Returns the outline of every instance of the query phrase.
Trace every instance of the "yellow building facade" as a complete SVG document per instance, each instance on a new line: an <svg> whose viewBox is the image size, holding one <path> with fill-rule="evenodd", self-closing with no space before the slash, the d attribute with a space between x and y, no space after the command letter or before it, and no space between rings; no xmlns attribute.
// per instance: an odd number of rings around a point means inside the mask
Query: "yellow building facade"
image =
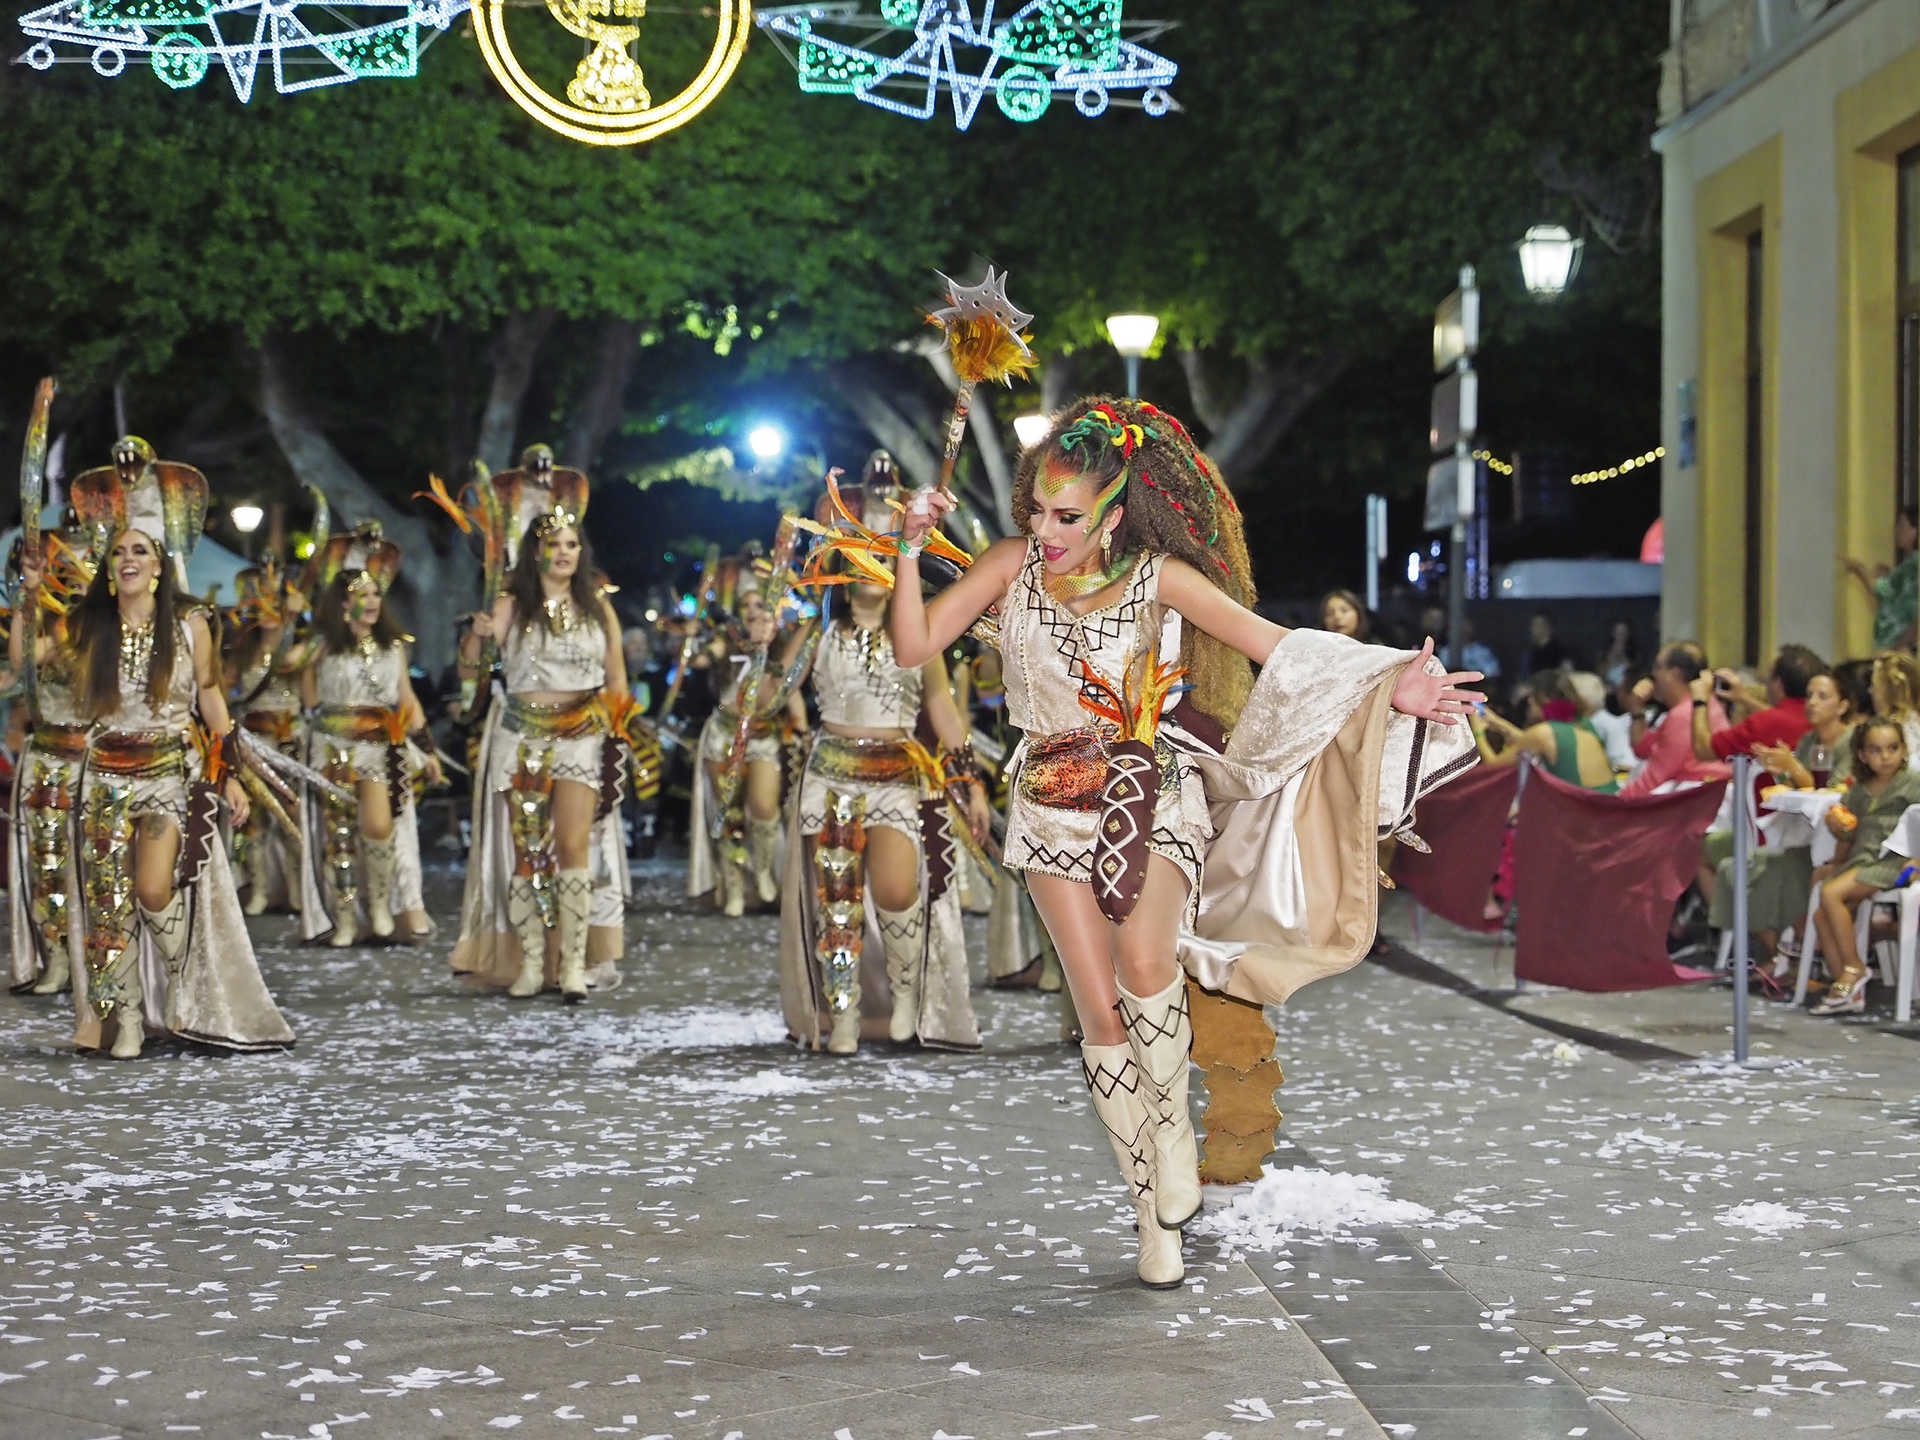
<svg viewBox="0 0 1920 1440"><path fill-rule="evenodd" d="M1783 643L1804 642L1831 659L1870 653L1873 601L1843 562L1891 563L1896 513L1920 500L1920 0L1675 0L1655 145L1663 166L1663 632L1704 642L1714 663L1763 662Z"/></svg>

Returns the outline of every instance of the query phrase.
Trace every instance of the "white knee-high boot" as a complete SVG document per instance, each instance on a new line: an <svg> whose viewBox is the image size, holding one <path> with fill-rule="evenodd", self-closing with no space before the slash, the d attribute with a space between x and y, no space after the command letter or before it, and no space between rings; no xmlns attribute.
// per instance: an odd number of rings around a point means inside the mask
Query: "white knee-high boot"
<svg viewBox="0 0 1920 1440"><path fill-rule="evenodd" d="M514 876L509 885L508 900L509 920L520 942L521 950L520 970L506 992L510 998L521 999L537 996L544 986L548 933L531 880L524 876Z"/></svg>
<svg viewBox="0 0 1920 1440"><path fill-rule="evenodd" d="M1197 1144L1188 1105L1192 1029L1185 977L1178 974L1169 986L1151 997L1139 997L1118 985L1119 1012L1128 1034L1131 1051L1146 1078L1145 1101L1154 1121L1153 1140L1157 1163L1156 1212L1161 1225L1176 1228L1185 1224L1201 1209Z"/></svg>
<svg viewBox="0 0 1920 1440"><path fill-rule="evenodd" d="M1134 1201L1138 1234L1137 1275L1148 1288L1169 1289L1179 1285L1184 1277L1180 1232L1160 1225L1156 1205L1154 1126L1144 1094L1146 1082L1129 1045L1087 1045L1082 1043L1083 1074L1097 1115L1108 1134L1114 1155Z"/></svg>
<svg viewBox="0 0 1920 1440"><path fill-rule="evenodd" d="M903 1044L914 1039L917 1033L924 952L924 911L917 901L906 910L895 912L876 906L876 913L884 943L887 975L892 999L889 1037L895 1044Z"/></svg>
<svg viewBox="0 0 1920 1440"><path fill-rule="evenodd" d="M586 1000L588 991L585 968L593 887L590 873L586 868L558 870L555 877L558 939L560 954L558 982L564 1000L570 1004Z"/></svg>
<svg viewBox="0 0 1920 1440"><path fill-rule="evenodd" d="M366 898L370 931L375 937L388 938L394 934L396 924L388 901L397 863L396 839L391 835L381 839L363 835L362 850L366 867Z"/></svg>

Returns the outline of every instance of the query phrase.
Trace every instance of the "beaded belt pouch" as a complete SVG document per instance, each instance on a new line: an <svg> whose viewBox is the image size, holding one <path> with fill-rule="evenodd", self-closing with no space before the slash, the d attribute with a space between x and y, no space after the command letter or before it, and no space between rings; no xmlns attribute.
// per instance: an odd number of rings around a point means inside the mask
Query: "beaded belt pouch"
<svg viewBox="0 0 1920 1440"><path fill-rule="evenodd" d="M108 734L96 736L91 743L89 765L96 770L129 779L161 779L185 774L185 746L179 737L167 734L143 734Z"/></svg>
<svg viewBox="0 0 1920 1440"><path fill-rule="evenodd" d="M605 708L599 703L600 697L596 694L581 700L553 705L534 704L509 696L502 724L505 729L536 739L575 739L608 734Z"/></svg>
<svg viewBox="0 0 1920 1440"><path fill-rule="evenodd" d="M30 732L29 743L34 750L45 756L65 760L79 760L85 757L87 749L88 727L62 725L42 722L34 725Z"/></svg>
<svg viewBox="0 0 1920 1440"><path fill-rule="evenodd" d="M916 763L908 741L890 739L846 737L822 733L815 743L809 768L812 772L829 780L874 784L918 784L921 769Z"/></svg>

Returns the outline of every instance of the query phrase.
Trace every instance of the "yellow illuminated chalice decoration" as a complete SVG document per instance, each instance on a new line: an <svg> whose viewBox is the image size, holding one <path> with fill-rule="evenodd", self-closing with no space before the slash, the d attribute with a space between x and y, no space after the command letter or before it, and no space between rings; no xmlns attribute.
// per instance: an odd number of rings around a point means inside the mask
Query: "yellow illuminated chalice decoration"
<svg viewBox="0 0 1920 1440"><path fill-rule="evenodd" d="M631 49L639 40L648 0L545 0L546 8L560 25L592 45L565 89L565 99L549 94L524 71L506 35L505 13L509 0L478 0L474 7L476 33L485 62L512 99L542 124L571 139L598 145L629 145L644 142L684 124L707 107L732 76L743 53L752 24L750 0L716 0L711 8L717 19L715 42L704 66L685 90L656 105Z"/></svg>

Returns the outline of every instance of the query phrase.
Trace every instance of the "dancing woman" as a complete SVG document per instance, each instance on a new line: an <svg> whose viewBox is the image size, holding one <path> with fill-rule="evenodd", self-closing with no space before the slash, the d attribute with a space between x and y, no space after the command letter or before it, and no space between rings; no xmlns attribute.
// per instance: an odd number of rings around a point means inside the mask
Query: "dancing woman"
<svg viewBox="0 0 1920 1440"><path fill-rule="evenodd" d="M219 827L219 796L223 792L235 824L245 824L250 802L237 779L224 771L222 742L232 729L205 607L177 587L178 568L159 536L179 536L183 553L196 539L205 509L205 480L189 467L153 464L150 449L129 486L112 470L89 472L74 482L73 500L84 522L108 534L98 571L69 618L67 649L80 710L92 722L79 797L86 963L75 968L76 1045L98 1050L112 1030L111 1055L120 1060L140 1055L146 1027L230 1049L278 1048L294 1040L263 984L240 908Z"/></svg>
<svg viewBox="0 0 1920 1440"><path fill-rule="evenodd" d="M1252 613L1253 585L1240 514L1218 472L1175 418L1141 402L1090 398L1059 412L1045 439L1021 457L1013 513L1026 537L997 541L945 594L923 603L917 556L952 501L941 491L920 494L907 509L890 627L900 664L922 664L997 606L1010 721L1026 733L1014 760L1004 863L1021 870L1062 959L1085 1033L1083 1073L1137 1207L1141 1282L1164 1289L1183 1279L1179 1230L1201 1207L1186 1084L1191 1031L1182 962L1209 988L1276 1004L1301 983L1355 964L1371 943L1377 911L1375 841L1405 826L1417 797L1472 764L1471 737L1455 724L1477 698L1431 660L1319 632L1290 632ZM1168 704L1182 671L1191 691L1176 706Z"/></svg>
<svg viewBox="0 0 1920 1440"><path fill-rule="evenodd" d="M723 773L738 728L742 683L750 666L742 650L767 649L776 639L775 598L765 594L764 562L740 557L728 609L738 620L718 627L706 655L719 692L716 708L702 728L691 809L688 896L693 899L712 890L725 915L736 918L744 913L749 876L757 902L765 906L779 900L779 848L783 721L805 729L805 711L794 693L781 705L759 707L749 719L742 783L731 783Z"/></svg>
<svg viewBox="0 0 1920 1440"><path fill-rule="evenodd" d="M426 716L410 684L407 642L386 606L386 593L400 565L400 550L374 533L335 537L319 571L323 584L315 611L316 647L301 674L301 700L309 715L309 763L351 800L330 799L310 789L302 804L302 830L309 853L320 862L304 868L302 935L311 941L325 934L336 948L351 947L362 934L417 940L432 932L425 910L413 778L419 770L430 784L442 784L442 771L430 739L418 747L408 737L426 735Z"/></svg>
<svg viewBox="0 0 1920 1440"><path fill-rule="evenodd" d="M277 564L270 560L262 566L244 569L234 578L238 599L233 618L236 625L227 646L226 682L240 726L282 753L297 758L305 749L301 726L300 655L292 633L307 602L302 594L283 581ZM237 844L248 886L245 914L260 915L271 909L299 910L307 847L297 828L288 829L267 805L255 805Z"/></svg>
<svg viewBox="0 0 1920 1440"><path fill-rule="evenodd" d="M25 672L28 603L38 603L46 614L36 648L36 674L29 725L14 775L11 818L9 906L11 926L11 990L46 995L68 990L81 935L75 812L89 724L76 695L71 653L65 643L64 601L52 594L57 589L76 598L92 579L92 565L57 536L46 535L40 563L28 568L35 578L31 589L23 582L9 632L9 662L15 675Z"/></svg>
<svg viewBox="0 0 1920 1440"><path fill-rule="evenodd" d="M623 947L625 858L617 818L622 766L616 743L631 707L618 622L596 579L577 510L554 508L529 524L505 592L462 638L459 662L464 680L479 673L486 641L499 644L507 700L491 712L476 771L475 820L459 938L451 959L454 968L521 1000L556 982L567 1003L585 1000L590 983L604 988L616 982L615 965Z"/></svg>
<svg viewBox="0 0 1920 1440"><path fill-rule="evenodd" d="M857 1051L863 1010L887 1009L889 1040L955 1050L979 1048L979 1032L970 1001L958 871L960 861L951 806L958 805L976 845L985 840L990 818L982 777L939 652L908 668L897 663L887 627L888 587L856 580L846 586L847 612L827 623L808 677L822 722L808 753L795 811L782 912L780 986L789 1030L805 1048L819 1049L821 1015L828 1016L827 1051L844 1056ZM881 487L871 463L858 493L838 492L871 525L886 525L891 486ZM923 718L941 748L937 760L914 738Z"/></svg>

